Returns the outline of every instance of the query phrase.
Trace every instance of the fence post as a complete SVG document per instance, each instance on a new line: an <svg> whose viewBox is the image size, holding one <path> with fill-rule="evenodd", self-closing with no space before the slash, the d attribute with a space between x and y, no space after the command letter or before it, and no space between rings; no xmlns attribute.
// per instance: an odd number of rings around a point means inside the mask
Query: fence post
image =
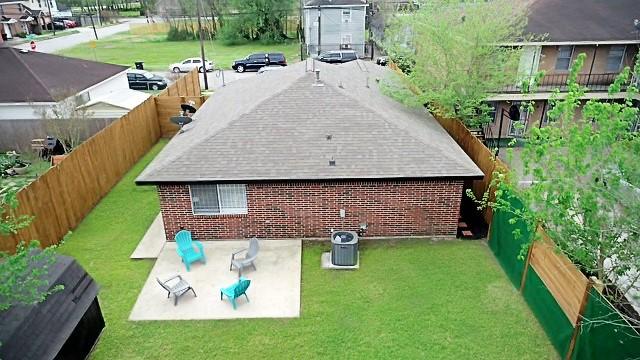
<svg viewBox="0 0 640 360"><path fill-rule="evenodd" d="M565 359L570 360L576 345L578 335L580 331L583 316L589 297L590 291L593 286L593 280L589 278L583 296L574 328Z"/></svg>
<svg viewBox="0 0 640 360"><path fill-rule="evenodd" d="M523 274L522 274L520 287L519 289L520 293L522 293L525 285L526 279L531 258L534 247L534 242L532 242L528 250L526 260L524 266Z"/></svg>

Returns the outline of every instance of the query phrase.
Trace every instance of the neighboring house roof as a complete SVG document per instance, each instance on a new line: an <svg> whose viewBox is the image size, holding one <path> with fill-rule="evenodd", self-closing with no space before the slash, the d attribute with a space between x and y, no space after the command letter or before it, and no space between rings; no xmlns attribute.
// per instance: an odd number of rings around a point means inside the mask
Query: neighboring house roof
<svg viewBox="0 0 640 360"><path fill-rule="evenodd" d="M320 5L321 6L330 6L328 7L335 6L367 6L366 0L306 0L304 3L304 7L311 7Z"/></svg>
<svg viewBox="0 0 640 360"><path fill-rule="evenodd" d="M174 137L137 179L137 183L287 180L358 179L482 177L483 173L429 113L422 109L411 109L381 94L378 81L393 75L389 69L369 63L355 61L340 65L316 64L324 86L314 86L315 76L308 68L311 63L303 62L292 65L282 70L235 82L214 92L194 116L194 123L185 126L185 132ZM333 158L336 164L330 167L329 160Z"/></svg>
<svg viewBox="0 0 640 360"><path fill-rule="evenodd" d="M112 92L107 95L94 99L80 106L79 108L89 108L98 104L105 104L113 107L127 110L131 110L151 96L150 94L140 91L124 89L116 92Z"/></svg>
<svg viewBox="0 0 640 360"><path fill-rule="evenodd" d="M0 341L2 345L0 349L0 357L7 359L54 359L72 333L98 294L98 285L72 257L58 255L54 264L49 265L48 270L43 276L43 280L47 281L49 291L56 285L63 284L65 288L49 296L44 302L34 305L15 305L0 314Z"/></svg>
<svg viewBox="0 0 640 360"><path fill-rule="evenodd" d="M630 41L639 40L638 33L634 26L634 19L640 19L640 8L638 0L530 0L527 31L536 34L549 34L545 41L552 42L575 41L619 41L626 40Z"/></svg>
<svg viewBox="0 0 640 360"><path fill-rule="evenodd" d="M17 49L7 47L0 50L0 103L45 102L54 102L59 99L60 95L74 94L86 89L126 70L125 66L116 65L65 57L31 51L24 53Z"/></svg>

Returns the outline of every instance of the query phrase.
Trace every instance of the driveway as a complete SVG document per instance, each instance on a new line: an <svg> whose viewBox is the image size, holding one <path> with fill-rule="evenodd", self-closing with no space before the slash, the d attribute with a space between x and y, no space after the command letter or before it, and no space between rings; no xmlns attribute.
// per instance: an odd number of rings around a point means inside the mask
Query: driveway
<svg viewBox="0 0 640 360"><path fill-rule="evenodd" d="M79 33L41 41L37 41L37 46L36 51L46 53L52 53L84 43L95 40L95 38L92 27L81 27L74 29L79 31ZM144 23L147 21L143 18L126 19L123 23L96 29L99 39L113 35L122 32L128 31L130 23ZM30 43L25 43L14 47L22 49L30 49Z"/></svg>

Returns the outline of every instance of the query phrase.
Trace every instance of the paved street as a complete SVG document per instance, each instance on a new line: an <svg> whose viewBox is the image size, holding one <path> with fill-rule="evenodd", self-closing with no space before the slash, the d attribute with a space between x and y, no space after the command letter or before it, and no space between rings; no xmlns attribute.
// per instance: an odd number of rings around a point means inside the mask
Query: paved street
<svg viewBox="0 0 640 360"><path fill-rule="evenodd" d="M36 51L47 53L51 53L83 43L88 42L95 39L92 27L81 27L75 29L81 32L80 33L42 41L38 41ZM147 21L143 18L136 18L132 19L129 19L120 24L96 29L99 39L113 35L122 32L129 31L129 23L143 23ZM26 49L30 49L30 43L24 43L15 47L17 48Z"/></svg>

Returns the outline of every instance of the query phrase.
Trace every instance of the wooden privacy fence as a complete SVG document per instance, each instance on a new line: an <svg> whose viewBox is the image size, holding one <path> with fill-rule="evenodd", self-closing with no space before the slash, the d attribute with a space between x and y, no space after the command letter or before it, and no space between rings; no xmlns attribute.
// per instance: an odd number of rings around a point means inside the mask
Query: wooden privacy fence
<svg viewBox="0 0 640 360"><path fill-rule="evenodd" d="M157 116L162 135L162 137L171 137L177 133L179 129L176 125L170 122L170 117L178 115L180 108L180 104L192 101L195 103L195 107L198 108L203 104L206 99L206 96L159 96L155 98Z"/></svg>
<svg viewBox="0 0 640 360"><path fill-rule="evenodd" d="M180 104L192 101L195 103L195 107L199 108L207 98L201 95L201 90L199 80L199 73L194 70L177 80L174 84L163 91L155 97L157 117L162 135L162 137L171 137L176 134L179 129L176 125L170 122L170 118L177 115L180 110Z"/></svg>
<svg viewBox="0 0 640 360"><path fill-rule="evenodd" d="M477 137L472 134L460 120L445 118L441 116L433 115L440 124L459 145L483 172L484 178L480 180L474 180L472 184L472 190L477 198L481 198L489 188L495 172L497 170L504 173L508 170L505 163L498 158L494 158L492 153ZM492 209L488 206L483 212L483 216L487 224L491 224L493 215ZM490 199L493 199L493 192L490 192Z"/></svg>
<svg viewBox="0 0 640 360"><path fill-rule="evenodd" d="M523 275L523 280L526 278L528 269L527 263L531 265L555 299L571 323L575 326L579 318L585 297L585 293L588 292L588 285L589 281L583 273L564 255L559 253L554 243L548 236L542 227L538 227L537 231L540 241L535 241L530 249Z"/></svg>
<svg viewBox="0 0 640 360"><path fill-rule="evenodd" d="M57 244L70 230L74 229L123 176L163 135L161 123L166 120L159 118L156 97L151 97L128 113L91 137L75 149L64 159L17 193L19 204L16 214L32 216L33 220L29 226L20 230L17 234L0 238L0 251L13 252L20 241L39 240L43 247ZM199 96L200 87L198 73L194 70L172 85L161 94L163 100L177 105L176 114L183 97L168 94L182 94L188 97ZM176 130L165 126L167 132Z"/></svg>

